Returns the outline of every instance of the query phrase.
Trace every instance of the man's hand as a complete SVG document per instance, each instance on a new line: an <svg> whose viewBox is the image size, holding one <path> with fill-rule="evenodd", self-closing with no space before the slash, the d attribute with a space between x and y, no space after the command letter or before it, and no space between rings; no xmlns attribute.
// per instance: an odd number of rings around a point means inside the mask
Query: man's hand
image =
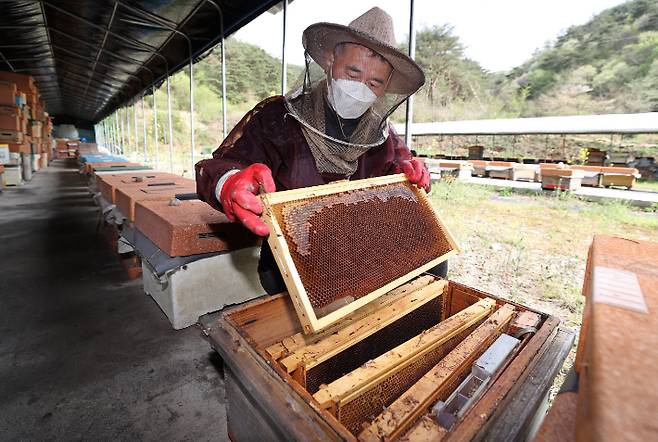
<svg viewBox="0 0 658 442"><path fill-rule="evenodd" d="M413 159L409 160L405 160L400 162L396 169L397 173L403 172L409 181L410 182L418 187L423 189L427 192L429 192L431 187L430 182L430 176L428 171L422 162L417 159Z"/></svg>
<svg viewBox="0 0 658 442"><path fill-rule="evenodd" d="M271 171L265 164L255 163L229 177L222 187L219 198L225 214L229 220L233 221L237 219L249 230L259 236L266 236L269 232L269 228L259 217L263 210L260 200L255 196L259 193L261 188L268 193L276 190Z"/></svg>

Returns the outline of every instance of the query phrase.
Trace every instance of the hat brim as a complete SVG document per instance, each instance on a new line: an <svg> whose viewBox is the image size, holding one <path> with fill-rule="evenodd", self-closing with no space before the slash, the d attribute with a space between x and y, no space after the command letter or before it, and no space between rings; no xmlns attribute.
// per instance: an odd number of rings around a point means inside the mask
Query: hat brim
<svg viewBox="0 0 658 442"><path fill-rule="evenodd" d="M398 49L373 38L366 34L352 28L340 24L321 22L310 26L304 31L301 42L308 53L318 65L327 71L327 53L333 51L336 45L343 43L353 43L368 47L384 57L393 67L393 72L386 92L404 95L410 95L417 91L425 82L425 76L421 68L409 57Z"/></svg>

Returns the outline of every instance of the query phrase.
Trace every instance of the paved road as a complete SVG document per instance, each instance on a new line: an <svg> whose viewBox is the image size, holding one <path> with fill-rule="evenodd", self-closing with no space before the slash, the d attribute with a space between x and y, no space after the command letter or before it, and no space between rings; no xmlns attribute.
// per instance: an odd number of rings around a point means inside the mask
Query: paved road
<svg viewBox="0 0 658 442"><path fill-rule="evenodd" d="M221 361L194 327L179 331L172 330L167 319L154 302L142 291L141 280L128 281L114 256L95 235L96 209L86 189L85 181L67 160L58 160L53 167L37 173L28 185L4 190L0 199L0 440L225 440L226 436L225 396Z"/></svg>

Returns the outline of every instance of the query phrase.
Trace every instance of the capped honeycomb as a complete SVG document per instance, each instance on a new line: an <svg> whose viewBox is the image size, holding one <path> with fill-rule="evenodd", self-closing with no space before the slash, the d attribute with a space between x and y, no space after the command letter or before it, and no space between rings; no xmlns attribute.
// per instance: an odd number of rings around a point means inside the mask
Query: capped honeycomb
<svg viewBox="0 0 658 442"><path fill-rule="evenodd" d="M281 227L290 253L311 305L316 310L334 303L343 298L358 299L411 272L425 264L453 250L452 246L428 199L412 184L404 181L396 183L308 198L271 205L272 213Z"/></svg>

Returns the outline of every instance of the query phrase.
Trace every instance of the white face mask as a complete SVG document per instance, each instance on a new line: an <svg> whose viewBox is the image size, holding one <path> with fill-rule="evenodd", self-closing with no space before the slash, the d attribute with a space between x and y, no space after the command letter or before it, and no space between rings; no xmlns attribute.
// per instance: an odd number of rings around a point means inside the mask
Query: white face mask
<svg viewBox="0 0 658 442"><path fill-rule="evenodd" d="M367 86L361 82L344 79L332 79L329 94L329 100L337 114L344 119L354 119L359 117L365 113L378 98L374 92Z"/></svg>

